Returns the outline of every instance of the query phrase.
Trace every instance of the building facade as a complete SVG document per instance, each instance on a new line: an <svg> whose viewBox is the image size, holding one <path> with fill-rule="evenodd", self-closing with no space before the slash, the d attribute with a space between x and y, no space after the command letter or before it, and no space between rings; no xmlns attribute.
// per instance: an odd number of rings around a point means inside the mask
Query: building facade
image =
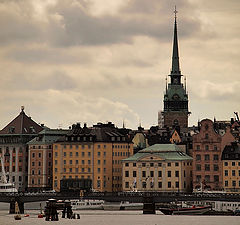
<svg viewBox="0 0 240 225"><path fill-rule="evenodd" d="M164 126L171 127L178 126L181 128L188 128L188 117L190 113L188 109L188 95L186 89L186 83L184 86L181 80L182 76L180 68L179 59L178 43L177 28L177 23L175 15L174 32L173 44L172 63L172 67L170 75L170 83L166 84L166 91L164 95L164 110L162 111L162 115L159 115L159 117L162 117L157 120L162 121L163 117L163 124L159 121L159 126ZM167 78L166 81L167 83Z"/></svg>
<svg viewBox="0 0 240 225"><path fill-rule="evenodd" d="M222 153L222 158L221 156L222 161L223 175L223 190L227 192L240 192L240 144L236 142L232 142L231 145L226 145Z"/></svg>
<svg viewBox="0 0 240 225"><path fill-rule="evenodd" d="M51 190L52 188L53 173L52 169L53 165L53 143L57 141L61 137L65 135L69 130L44 128L38 135L38 136L33 139L27 143L29 147L28 168L28 191L34 191Z"/></svg>
<svg viewBox="0 0 240 225"><path fill-rule="evenodd" d="M24 107L22 107L20 114L5 127L0 131L0 153L3 157L5 169L8 181L14 183L16 188L20 191L25 191L27 187L28 179L28 147L27 142L33 139L43 128L24 113Z"/></svg>
<svg viewBox="0 0 240 225"><path fill-rule="evenodd" d="M187 192L192 190L192 158L183 152L177 145L173 144L156 144L140 151L129 158L123 160L123 191L149 191L172 192L172 191L179 192Z"/></svg>
<svg viewBox="0 0 240 225"><path fill-rule="evenodd" d="M220 130L216 129L215 123L209 119L205 119L200 122L199 130L200 129L198 134L193 135L193 153L192 151L193 157L193 188L196 189L203 188L211 190L222 190L223 188L222 164L221 160L222 152L225 146L235 140L233 135L231 134L230 129L226 128L226 130Z"/></svg>
<svg viewBox="0 0 240 225"><path fill-rule="evenodd" d="M106 124L99 123L89 128L85 124L84 127L80 127L81 124L73 125L72 129L64 138L60 139L54 144L53 151L53 177L54 189L58 191L60 190L60 184L62 179L88 179L92 180L92 187L94 190L103 192L122 191L122 159L126 158L133 155L133 144L129 136L122 133L120 129L117 128L110 122Z"/></svg>

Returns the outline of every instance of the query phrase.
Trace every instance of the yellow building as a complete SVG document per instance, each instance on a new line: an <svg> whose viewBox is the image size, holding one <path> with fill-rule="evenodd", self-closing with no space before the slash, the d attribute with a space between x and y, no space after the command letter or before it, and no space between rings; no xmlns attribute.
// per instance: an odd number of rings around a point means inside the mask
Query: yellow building
<svg viewBox="0 0 240 225"><path fill-rule="evenodd" d="M60 190L60 181L64 179L90 179L92 182L92 187L94 190L103 192L122 191L122 159L126 158L133 155L133 145L128 136L124 134L123 129L118 129L110 122L106 124L99 123L91 128L86 128L86 123L82 129L79 124L73 125L72 129L66 136L55 143L53 149L53 179L54 189L58 191Z"/></svg>
<svg viewBox="0 0 240 225"><path fill-rule="evenodd" d="M182 192L191 191L192 183L192 158L182 151L177 145L173 144L156 144L140 151L129 158L123 160L123 191L160 191L164 192L169 191L169 192L176 191Z"/></svg>
<svg viewBox="0 0 240 225"><path fill-rule="evenodd" d="M230 145L225 146L225 147L222 153L222 165L223 171L222 169L223 177L223 187L224 191L229 192L240 192L240 144L236 142L234 142Z"/></svg>

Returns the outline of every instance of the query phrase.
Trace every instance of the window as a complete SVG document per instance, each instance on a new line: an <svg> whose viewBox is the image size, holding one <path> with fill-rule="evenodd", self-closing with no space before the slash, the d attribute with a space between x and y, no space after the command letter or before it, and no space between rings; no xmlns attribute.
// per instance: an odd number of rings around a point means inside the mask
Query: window
<svg viewBox="0 0 240 225"><path fill-rule="evenodd" d="M218 161L219 159L218 155L214 154L213 159L213 160Z"/></svg>
<svg viewBox="0 0 240 225"><path fill-rule="evenodd" d="M77 159L75 163L78 164L79 162Z"/></svg>
<svg viewBox="0 0 240 225"><path fill-rule="evenodd" d="M91 163L91 160L88 160L88 165L92 164Z"/></svg>
<svg viewBox="0 0 240 225"><path fill-rule="evenodd" d="M209 146L207 145L205 145L205 150L209 150Z"/></svg>
<svg viewBox="0 0 240 225"><path fill-rule="evenodd" d="M158 171L158 177L162 177L162 171Z"/></svg>
<svg viewBox="0 0 240 225"><path fill-rule="evenodd" d="M58 152L55 152L55 157L59 156L58 155Z"/></svg>
<svg viewBox="0 0 240 225"><path fill-rule="evenodd" d="M179 177L179 171L175 171L175 177Z"/></svg>
<svg viewBox="0 0 240 225"><path fill-rule="evenodd" d="M66 152L64 152L64 157L66 157Z"/></svg>
<svg viewBox="0 0 240 225"><path fill-rule="evenodd" d="M178 167L179 165L178 161L177 163L176 161L175 166Z"/></svg>
<svg viewBox="0 0 240 225"><path fill-rule="evenodd" d="M146 188L146 182L142 182L142 188Z"/></svg>
<svg viewBox="0 0 240 225"><path fill-rule="evenodd" d="M209 161L210 159L210 157L207 153L205 156L205 161Z"/></svg>
<svg viewBox="0 0 240 225"><path fill-rule="evenodd" d="M146 177L146 171L142 171L142 177Z"/></svg>
<svg viewBox="0 0 240 225"><path fill-rule="evenodd" d="M162 163L158 163L158 166L161 167L162 165Z"/></svg>
<svg viewBox="0 0 240 225"><path fill-rule="evenodd" d="M209 164L205 164L205 171L210 171L210 165Z"/></svg>
<svg viewBox="0 0 240 225"><path fill-rule="evenodd" d="M235 166L235 162L232 162L232 166Z"/></svg>
<svg viewBox="0 0 240 225"><path fill-rule="evenodd" d="M225 187L228 187L228 181L225 181Z"/></svg>
<svg viewBox="0 0 240 225"><path fill-rule="evenodd" d="M101 172L101 168L98 168L97 172L98 171L99 174Z"/></svg>
<svg viewBox="0 0 240 225"><path fill-rule="evenodd" d="M228 170L224 170L224 175L227 176L228 176Z"/></svg>
<svg viewBox="0 0 240 225"><path fill-rule="evenodd" d="M168 182L168 188L171 188L171 182Z"/></svg>
<svg viewBox="0 0 240 225"><path fill-rule="evenodd" d="M197 175L196 177L196 181L199 182L201 182L201 175Z"/></svg>
<svg viewBox="0 0 240 225"><path fill-rule="evenodd" d="M64 165L66 165L66 160L64 160Z"/></svg>
<svg viewBox="0 0 240 225"><path fill-rule="evenodd" d="M101 152L98 152L98 157L102 156L101 155Z"/></svg>
<svg viewBox="0 0 240 225"><path fill-rule="evenodd" d="M70 152L70 157L72 157L72 152Z"/></svg>
<svg viewBox="0 0 240 225"><path fill-rule="evenodd" d="M55 165L57 165L58 161L56 159L55 161Z"/></svg>
<svg viewBox="0 0 240 225"><path fill-rule="evenodd" d="M162 182L158 182L158 188L162 188Z"/></svg>
<svg viewBox="0 0 240 225"><path fill-rule="evenodd" d="M142 167L145 167L146 165L146 163L142 163Z"/></svg>
<svg viewBox="0 0 240 225"><path fill-rule="evenodd" d="M32 153L32 158L35 158L35 153Z"/></svg>
<svg viewBox="0 0 240 225"><path fill-rule="evenodd" d="M133 163L133 167L136 167L136 163Z"/></svg>
<svg viewBox="0 0 240 225"><path fill-rule="evenodd" d="M218 149L216 145L214 145L214 151L217 151Z"/></svg>
<svg viewBox="0 0 240 225"><path fill-rule="evenodd" d="M200 150L200 145L197 145L196 148L198 150Z"/></svg>
<svg viewBox="0 0 240 225"><path fill-rule="evenodd" d="M236 175L235 170L232 170L232 176L235 176Z"/></svg>
<svg viewBox="0 0 240 225"><path fill-rule="evenodd" d="M125 163L125 166L128 167L129 165L129 163Z"/></svg>
<svg viewBox="0 0 240 225"><path fill-rule="evenodd" d="M125 171L125 177L129 177L129 171Z"/></svg>
<svg viewBox="0 0 240 225"><path fill-rule="evenodd" d="M205 180L206 182L210 182L210 175L205 175Z"/></svg>
<svg viewBox="0 0 240 225"><path fill-rule="evenodd" d="M129 188L129 182L125 182L125 188Z"/></svg>
<svg viewBox="0 0 240 225"><path fill-rule="evenodd" d="M170 167L171 167L171 163L167 163L167 166Z"/></svg>
<svg viewBox="0 0 240 225"><path fill-rule="evenodd" d="M88 157L92 156L91 155L91 152L88 152Z"/></svg>
<svg viewBox="0 0 240 225"><path fill-rule="evenodd" d="M224 166L228 166L228 162L224 162Z"/></svg>
<svg viewBox="0 0 240 225"><path fill-rule="evenodd" d="M98 165L102 164L101 163L100 159L99 161L98 159Z"/></svg>
<svg viewBox="0 0 240 225"><path fill-rule="evenodd" d="M32 166L35 166L35 162L32 162Z"/></svg>
<svg viewBox="0 0 240 225"><path fill-rule="evenodd" d="M55 168L54 172L55 170L55 174L57 172L57 168Z"/></svg>
<svg viewBox="0 0 240 225"><path fill-rule="evenodd" d="M83 159L82 162L83 166L85 163L85 161Z"/></svg>
<svg viewBox="0 0 240 225"><path fill-rule="evenodd" d="M133 171L133 177L136 177L137 176L137 172L135 171Z"/></svg>
<svg viewBox="0 0 240 225"><path fill-rule="evenodd" d="M219 176L218 175L214 175L214 182L219 182Z"/></svg>
<svg viewBox="0 0 240 225"><path fill-rule="evenodd" d="M72 160L70 160L69 163L72 164Z"/></svg>
<svg viewBox="0 0 240 225"><path fill-rule="evenodd" d="M197 154L196 156L196 160L199 161L201 161L201 155Z"/></svg>
<svg viewBox="0 0 240 225"><path fill-rule="evenodd" d="M154 167L154 163L150 163L150 167Z"/></svg>
<svg viewBox="0 0 240 225"><path fill-rule="evenodd" d="M208 139L209 137L208 133L205 134L205 139Z"/></svg>
<svg viewBox="0 0 240 225"><path fill-rule="evenodd" d="M214 171L218 171L219 170L219 166L216 164L214 164Z"/></svg>
<svg viewBox="0 0 240 225"><path fill-rule="evenodd" d="M85 156L85 152L83 152L81 154L83 158Z"/></svg>
<svg viewBox="0 0 240 225"><path fill-rule="evenodd" d="M38 154L39 158L41 158L41 153Z"/></svg>
<svg viewBox="0 0 240 225"><path fill-rule="evenodd" d="M200 164L196 164L196 169L197 171L201 171L201 165Z"/></svg>
<svg viewBox="0 0 240 225"><path fill-rule="evenodd" d="M179 182L178 181L176 182L175 183L176 188L179 188Z"/></svg>
<svg viewBox="0 0 240 225"><path fill-rule="evenodd" d="M168 171L168 177L171 177L171 171Z"/></svg>
<svg viewBox="0 0 240 225"><path fill-rule="evenodd" d="M232 182L232 186L235 187L236 185L236 181L234 179Z"/></svg>
<svg viewBox="0 0 240 225"><path fill-rule="evenodd" d="M150 171L150 177L154 177L154 171Z"/></svg>
<svg viewBox="0 0 240 225"><path fill-rule="evenodd" d="M69 172L72 173L72 168L69 168Z"/></svg>

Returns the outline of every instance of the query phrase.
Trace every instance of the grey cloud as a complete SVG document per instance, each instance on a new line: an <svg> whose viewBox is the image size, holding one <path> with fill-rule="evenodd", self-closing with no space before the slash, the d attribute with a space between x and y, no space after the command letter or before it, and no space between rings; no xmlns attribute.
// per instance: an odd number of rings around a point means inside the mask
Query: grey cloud
<svg viewBox="0 0 240 225"><path fill-rule="evenodd" d="M15 1L13 8L11 4L5 2L1 4L9 4L4 10L0 8L0 25L2 29L0 36L0 44L19 42L28 42L26 41L48 43L58 46L93 45L102 45L120 43L132 43L133 37L140 36L147 36L163 41L168 41L172 34L172 30L165 22L169 17L173 7L168 0L156 1L158 0L132 0L115 15L102 15L97 17L90 14L88 9L90 3L83 1L79 1L79 4L73 4L74 0L64 0L58 1L56 5L50 6L47 9L46 18L48 22L46 23L36 20L31 9L32 6L28 0L24 1ZM201 31L201 24L200 20L194 20L187 16L182 16L181 23L184 28L183 36L189 36ZM185 0L179 0L178 5L185 7L188 12L187 6L191 8L190 3ZM60 17L57 20L56 16Z"/></svg>
<svg viewBox="0 0 240 225"><path fill-rule="evenodd" d="M65 73L61 71L56 71L50 74L41 74L41 72L35 72L35 73L28 71L23 72L19 73L15 72L15 74L9 75L7 76L9 77L7 83L4 83L4 79L1 85L1 89L4 90L5 88L15 90L22 90L26 91L27 90L31 92L31 91L36 90L50 90L48 89L57 90L69 90L76 88L76 81Z"/></svg>
<svg viewBox="0 0 240 225"><path fill-rule="evenodd" d="M28 63L32 64L33 63L37 64L41 63L48 64L72 64L76 63L80 65L80 64L84 64L89 63L92 61L92 57L90 55L87 51L78 50L77 54L70 51L65 51L64 49L56 48L44 48L40 46L36 47L27 47L29 48L19 46L18 48L10 49L6 54L6 58L15 60L16 61L24 63Z"/></svg>
<svg viewBox="0 0 240 225"><path fill-rule="evenodd" d="M150 7L145 10L143 15L141 11L137 14L130 14L134 7L136 11L140 7L146 8L145 7L146 2L142 1L140 2L132 0L120 13L113 16L111 15L104 15L100 17L96 17L90 14L88 11L81 7L74 6L64 7L63 6L57 7L58 12L62 17L65 30L61 30L62 35L57 35L55 42L60 45L100 45L118 43L122 42L131 43L134 36L147 36L164 41L168 41L172 34L172 30L163 22L168 19L165 16L170 14L166 12L166 8L160 8L162 7L166 7L166 3L162 5L161 2L154 0L147 1L149 5L153 4L161 10L154 12L155 20L152 19L153 16ZM194 20L190 18L182 19L182 22L186 28L183 35L190 36L192 33L201 32L200 27L200 21ZM128 12L128 7L130 7Z"/></svg>

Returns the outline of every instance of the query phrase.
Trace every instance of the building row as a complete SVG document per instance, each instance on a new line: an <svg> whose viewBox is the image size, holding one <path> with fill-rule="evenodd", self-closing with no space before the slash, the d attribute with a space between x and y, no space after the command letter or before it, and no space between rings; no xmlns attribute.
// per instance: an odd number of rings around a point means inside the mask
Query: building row
<svg viewBox="0 0 240 225"><path fill-rule="evenodd" d="M240 191L240 153L239 138L240 124L238 120L222 123L205 119L201 121L196 129L189 128L188 133L183 135L178 128L167 129L159 128L151 128L147 130L140 128L135 131L124 128L118 128L110 122L106 124L100 123L88 128L86 124L82 127L79 122L66 129L51 129L37 123L27 116L23 108L18 116L0 131L0 154L3 159L8 181L13 182L18 190L23 191L61 190L62 186L78 186L81 180L88 180L91 189L102 192L127 191L178 191L183 192L202 189L215 190ZM0 176L2 171L0 166Z"/></svg>

